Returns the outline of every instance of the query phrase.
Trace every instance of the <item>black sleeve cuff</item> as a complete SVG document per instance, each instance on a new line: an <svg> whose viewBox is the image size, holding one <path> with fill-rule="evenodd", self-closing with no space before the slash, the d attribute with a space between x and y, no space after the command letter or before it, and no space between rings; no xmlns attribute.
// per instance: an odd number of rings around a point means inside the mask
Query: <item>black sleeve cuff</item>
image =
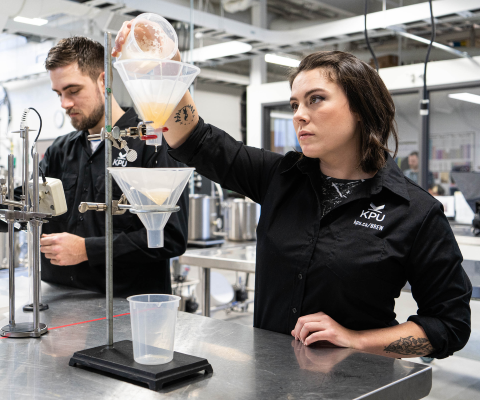
<svg viewBox="0 0 480 400"><path fill-rule="evenodd" d="M105 237L89 237L85 239L85 244L88 262L92 267L97 267L105 264L106 260L105 245Z"/></svg>
<svg viewBox="0 0 480 400"><path fill-rule="evenodd" d="M208 131L206 128L204 121L200 116L198 123L185 142L181 145L178 148L174 149L168 146L168 154L173 158L178 161L188 165L189 162L193 157L196 154L198 146L202 143Z"/></svg>
<svg viewBox="0 0 480 400"><path fill-rule="evenodd" d="M442 359L447 357L453 354L453 351L449 351L449 339L447 329L440 319L434 317L414 315L408 318L408 321L411 321L422 327L434 350L431 354L425 355L428 357Z"/></svg>

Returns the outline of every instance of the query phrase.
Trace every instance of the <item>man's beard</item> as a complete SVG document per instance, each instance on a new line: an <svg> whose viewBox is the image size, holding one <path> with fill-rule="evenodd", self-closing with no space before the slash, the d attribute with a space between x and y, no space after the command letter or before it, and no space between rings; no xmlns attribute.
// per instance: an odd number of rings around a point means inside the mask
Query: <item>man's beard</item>
<svg viewBox="0 0 480 400"><path fill-rule="evenodd" d="M92 112L89 117L77 118L75 119L71 118L71 123L74 128L79 131L86 131L95 127L101 120L104 117L105 111L104 105L100 97L100 92L99 95L99 100L98 104ZM67 114L79 112L73 108L69 110L68 109Z"/></svg>

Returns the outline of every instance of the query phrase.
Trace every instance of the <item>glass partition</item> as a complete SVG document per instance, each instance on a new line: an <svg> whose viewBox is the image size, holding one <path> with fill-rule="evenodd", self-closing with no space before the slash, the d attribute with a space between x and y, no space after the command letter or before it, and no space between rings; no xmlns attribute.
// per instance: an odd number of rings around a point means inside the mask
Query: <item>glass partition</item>
<svg viewBox="0 0 480 400"><path fill-rule="evenodd" d="M480 172L480 149L479 145L480 125L480 87L467 88L432 91L430 95L431 103L430 130L430 152L429 167L435 178L435 183L441 185L445 192L453 192L456 185L452 180L451 172Z"/></svg>
<svg viewBox="0 0 480 400"><path fill-rule="evenodd" d="M264 148L280 154L285 154L291 150L301 151L293 124L293 113L288 103L265 108L265 123Z"/></svg>
<svg viewBox="0 0 480 400"><path fill-rule="evenodd" d="M396 159L397 163L402 170L406 174L412 179L418 181L418 174L417 169L421 155L417 156L417 161L410 157L410 164L409 157L412 153L419 152L419 136L421 129L421 122L419 114L419 96L418 92L403 94L396 94L392 95L395 105L396 111L395 120L396 118L399 145ZM394 141L390 138L389 145L390 149L394 150Z"/></svg>

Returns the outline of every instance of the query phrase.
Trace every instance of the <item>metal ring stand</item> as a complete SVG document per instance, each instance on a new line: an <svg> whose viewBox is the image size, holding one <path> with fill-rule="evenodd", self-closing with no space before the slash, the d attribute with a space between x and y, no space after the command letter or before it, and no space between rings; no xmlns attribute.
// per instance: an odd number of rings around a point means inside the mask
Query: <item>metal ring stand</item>
<svg viewBox="0 0 480 400"><path fill-rule="evenodd" d="M13 338L37 338L49 331L47 325L40 322L40 237L41 227L44 222L44 218L50 218L51 214L39 213L39 156L36 151L33 155L33 200L29 193L29 131L31 131L27 126L18 131L23 141L23 151L24 161L22 174L23 182L23 192L22 201L14 201L14 154L8 154L8 182L3 178L1 182L0 204L8 205L8 210L2 209L0 213L8 223L9 251L9 324L0 329L1 336ZM15 245L14 224L28 222L31 228L33 237L32 260L31 258L33 272L32 276L33 282L33 322L15 323L15 280L14 249ZM14 210L15 206L21 210Z"/></svg>
<svg viewBox="0 0 480 400"><path fill-rule="evenodd" d="M180 206L158 206L154 205L136 209L133 205L123 204L123 197L117 201L112 201L112 177L108 169L112 164L112 143L118 148L125 148L124 144L118 144L120 132L112 128L111 104L112 106L111 89L112 68L111 63L111 33L105 31L105 129L100 136L105 142L105 203L80 203L79 212L94 211L105 211L106 265L106 303L107 341L106 345L76 352L69 361L69 366L82 365L94 369L141 382L148 383L150 389L155 390L161 389L165 383L202 371L206 374L214 373L208 360L176 352L172 361L166 364L156 365L145 365L134 362L132 342L127 340L113 343L113 232L112 215L122 215L127 209L134 214L153 213L170 213L180 211Z"/></svg>

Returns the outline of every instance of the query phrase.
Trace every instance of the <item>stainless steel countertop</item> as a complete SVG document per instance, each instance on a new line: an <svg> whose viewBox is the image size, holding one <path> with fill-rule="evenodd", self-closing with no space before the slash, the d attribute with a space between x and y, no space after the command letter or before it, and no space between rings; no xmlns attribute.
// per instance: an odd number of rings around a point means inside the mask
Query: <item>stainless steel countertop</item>
<svg viewBox="0 0 480 400"><path fill-rule="evenodd" d="M226 246L204 249L190 249L183 255L179 257L179 262L183 264L192 265L205 268L214 268L244 272L255 273L256 253L256 242L250 242L247 244L229 244Z"/></svg>
<svg viewBox="0 0 480 400"><path fill-rule="evenodd" d="M286 335L180 312L177 324L175 350L208 359L215 372L210 376L198 375L178 383L170 384L157 393L137 384L124 382L115 378L81 368L68 366L68 361L75 351L106 344L106 320L100 320L68 326L63 326L105 317L105 300L103 295L42 283L43 301L49 303L50 309L41 313L41 320L54 328L40 339L0 339L0 357L3 372L0 376L0 394L3 399L146 399L158 399L165 397L176 399L192 398L205 399L351 399L359 398L380 399L417 399L425 396L430 392L432 375L431 367L402 360L397 360L348 349L312 347L307 348ZM129 315L114 318L115 342L131 338ZM126 299L114 299L114 315L127 313L129 309ZM28 317L18 308L18 315Z"/></svg>

